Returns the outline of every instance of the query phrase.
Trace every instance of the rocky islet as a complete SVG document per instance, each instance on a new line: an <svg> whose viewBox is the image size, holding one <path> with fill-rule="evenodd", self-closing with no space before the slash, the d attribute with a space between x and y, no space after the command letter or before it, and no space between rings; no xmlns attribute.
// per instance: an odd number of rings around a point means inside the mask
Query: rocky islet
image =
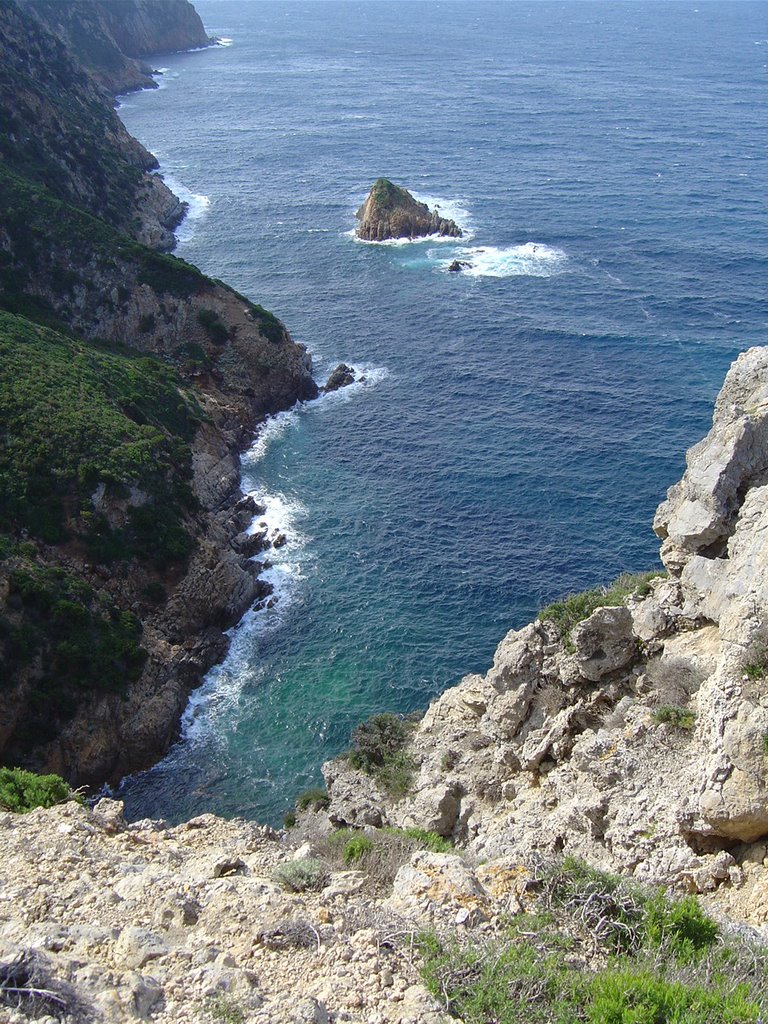
<svg viewBox="0 0 768 1024"><path fill-rule="evenodd" d="M446 237L462 237L461 228L452 220L441 217L437 209L431 211L426 203L417 201L408 191L385 178L379 178L372 187L367 198L355 215L359 223L356 229L357 238L367 241L383 241L395 239L413 239L435 235Z"/></svg>

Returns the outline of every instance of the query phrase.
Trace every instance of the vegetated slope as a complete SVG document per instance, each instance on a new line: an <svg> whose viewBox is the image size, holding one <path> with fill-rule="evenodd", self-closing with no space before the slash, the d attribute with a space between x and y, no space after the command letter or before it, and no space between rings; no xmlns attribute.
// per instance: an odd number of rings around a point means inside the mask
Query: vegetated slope
<svg viewBox="0 0 768 1024"><path fill-rule="evenodd" d="M129 135L114 111L108 95L88 73L62 39L33 16L30 10L12 0L0 0L0 157L4 165L32 181L45 185L54 196L76 203L121 230L150 245L171 248L174 243L171 229L180 221L184 208L157 176L144 173L158 165L154 157Z"/></svg>
<svg viewBox="0 0 768 1024"><path fill-rule="evenodd" d="M168 241L150 198L170 192L143 169L151 158L119 124L107 96L62 42L22 6L7 0L1 6L0 116L11 132L0 147L0 521L0 656L4 665L0 759L59 772L75 783L112 780L161 756L173 738L187 694L227 646L223 632L265 593L252 557L259 547L242 534L257 509L253 500L240 500L238 452L261 417L317 394L308 356L271 313L186 263L141 244L148 237L163 247Z"/></svg>

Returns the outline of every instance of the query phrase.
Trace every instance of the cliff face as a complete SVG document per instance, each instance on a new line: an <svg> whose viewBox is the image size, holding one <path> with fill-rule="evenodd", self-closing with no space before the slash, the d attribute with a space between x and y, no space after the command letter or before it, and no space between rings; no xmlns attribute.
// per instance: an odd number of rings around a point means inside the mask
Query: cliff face
<svg viewBox="0 0 768 1024"><path fill-rule="evenodd" d="M357 212L356 217L360 222L356 230L358 238L370 241L404 238L410 239L432 235L460 237L463 232L454 221L441 217L436 210L430 211L427 205L418 201L405 189L395 185L387 179L380 178L374 184L366 200Z"/></svg>
<svg viewBox="0 0 768 1024"><path fill-rule="evenodd" d="M145 173L158 165L154 157L129 135L112 108L108 96L82 66L63 40L31 14L31 10L10 0L0 3L0 156L2 167L42 186L59 199L74 204L145 244L170 250L174 243L172 231L183 215L184 207L157 176ZM69 4L54 4L54 11L68 12Z"/></svg>
<svg viewBox="0 0 768 1024"><path fill-rule="evenodd" d="M5 427L0 442L0 655L4 689L0 749L3 760L58 771L72 781L99 784L157 760L173 738L189 691L227 648L223 632L265 594L253 556L266 544L244 534L258 507L239 493L238 453L262 417L317 394L307 353L266 310L187 264L141 243L168 248L181 206L156 176L145 173L154 160L122 127L107 96L59 36L24 7L7 0L0 7L0 117L7 128L0 143L0 308L0 412ZM155 4L119 4L138 46L151 44L147 16ZM114 19L111 5L72 4L79 11ZM158 49L170 44L167 32L158 36ZM157 5L168 13L185 5Z"/></svg>
<svg viewBox="0 0 768 1024"><path fill-rule="evenodd" d="M343 759L325 765L332 821L358 825L387 823L433 829L484 856L522 858L572 853L609 869L703 893L718 891L720 905L758 925L768 922L763 861L768 835L768 777L766 770L768 723L768 588L766 584L768 510L768 348L746 351L733 365L717 401L711 432L688 453L688 469L659 510L655 521L667 574L642 585L626 602L586 612L567 618L576 605L558 606L501 642L489 673L467 677L431 704L404 751L414 773L410 794L396 801L371 776L355 770Z"/></svg>
<svg viewBox="0 0 768 1024"><path fill-rule="evenodd" d="M55 0L24 0L25 8L62 39L70 50L99 83L113 94L156 86L146 65L135 58L190 49L210 45L212 41L206 34L198 14L188 0L120 0L116 2L100 2L96 0L68 0L67 4Z"/></svg>

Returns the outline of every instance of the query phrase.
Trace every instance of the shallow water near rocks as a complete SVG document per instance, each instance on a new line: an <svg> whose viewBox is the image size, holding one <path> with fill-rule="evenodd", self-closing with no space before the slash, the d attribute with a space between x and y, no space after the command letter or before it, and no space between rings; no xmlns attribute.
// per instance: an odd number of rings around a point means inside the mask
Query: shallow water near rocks
<svg viewBox="0 0 768 1024"><path fill-rule="evenodd" d="M682 472L684 451L707 431L713 399L737 351L765 341L768 320L765 101L768 24L760 3L290 3L202 0L196 4L209 31L233 41L225 47L164 57L163 89L126 97L119 113L193 205L177 253L276 312L313 354L319 379L342 359L362 370L366 382L276 418L243 460L244 486L266 500L268 520L289 536L269 572L280 600L271 610L249 614L233 633L232 652L194 698L185 718L183 739L156 768L124 783L128 814L179 819L206 810L278 823L298 791L318 781L320 762L346 748L352 726L375 711L417 709L467 672L485 670L503 633L530 620L540 605L564 593L656 564L658 543L649 527L655 507ZM406 186L466 227L465 238L391 245L360 244L351 237L355 210L380 174ZM464 274L446 269L458 257L473 264Z"/></svg>

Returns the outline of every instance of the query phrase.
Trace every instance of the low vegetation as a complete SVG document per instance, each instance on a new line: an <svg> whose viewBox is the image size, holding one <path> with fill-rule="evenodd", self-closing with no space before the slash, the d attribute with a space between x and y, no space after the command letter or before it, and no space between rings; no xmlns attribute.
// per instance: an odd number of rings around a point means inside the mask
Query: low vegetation
<svg viewBox="0 0 768 1024"><path fill-rule="evenodd" d="M559 866L541 873L532 886L537 894L529 912L511 918L505 935L494 940L463 942L431 933L421 935L422 975L429 988L451 1015L469 1024L733 1024L758 1024L765 1010L768 987L765 952L724 936L691 896L679 900L589 868L569 858Z"/></svg>
<svg viewBox="0 0 768 1024"><path fill-rule="evenodd" d="M450 841L433 832L417 828L402 829L393 827L384 827L363 831L345 828L334 831L318 844L316 852L320 861L325 864L329 872L349 868L354 868L363 871L367 877L367 885L374 891L385 891L389 889L399 868L410 860L414 853L420 850L445 853L454 851Z"/></svg>
<svg viewBox="0 0 768 1024"><path fill-rule="evenodd" d="M645 597L650 591L650 582L662 575L658 570L635 574L624 573L608 585L595 587L579 593L571 594L543 608L538 615L539 620L552 622L562 639L566 639L571 630L580 622L587 618L599 607L622 605L630 596Z"/></svg>
<svg viewBox="0 0 768 1024"><path fill-rule="evenodd" d="M411 789L415 778L416 762L405 748L412 730L411 723L392 713L382 713L373 716L356 727L352 733L352 749L347 756L352 766L372 776L387 794L396 799L405 796Z"/></svg>
<svg viewBox="0 0 768 1024"><path fill-rule="evenodd" d="M653 719L655 723L669 726L675 728L686 730L692 730L695 724L695 715L693 711L686 708L670 705L662 705L653 712Z"/></svg>
<svg viewBox="0 0 768 1024"><path fill-rule="evenodd" d="M296 801L296 806L299 811L305 811L309 809L316 810L321 810L329 807L330 799L328 793L324 788L317 787L312 788L300 793Z"/></svg>
<svg viewBox="0 0 768 1024"><path fill-rule="evenodd" d="M79 341L8 314L0 313L0 419L5 426L0 441L0 518L11 527L51 544L67 540L69 534L83 538L97 562L140 556L159 565L186 556L192 543L184 528L183 517L195 505L190 487L191 465L189 445L200 419L195 404L181 389L173 370L158 360L127 350L110 349ZM105 499L124 500L132 487L143 494L141 502L130 505L126 525L114 528L90 499L100 488Z"/></svg>
<svg viewBox="0 0 768 1024"><path fill-rule="evenodd" d="M0 767L0 810L17 813L26 813L38 807L48 808L71 799L80 799L71 789L69 785L63 778L54 774L40 775L18 768Z"/></svg>
<svg viewBox="0 0 768 1024"><path fill-rule="evenodd" d="M754 645L742 670L744 676L751 681L761 680L768 677L768 646L762 643L758 643Z"/></svg>
<svg viewBox="0 0 768 1024"><path fill-rule="evenodd" d="M325 885L328 875L326 867L320 860L309 857L282 863L275 868L272 875L274 881L288 891L296 893L306 891L319 890Z"/></svg>

